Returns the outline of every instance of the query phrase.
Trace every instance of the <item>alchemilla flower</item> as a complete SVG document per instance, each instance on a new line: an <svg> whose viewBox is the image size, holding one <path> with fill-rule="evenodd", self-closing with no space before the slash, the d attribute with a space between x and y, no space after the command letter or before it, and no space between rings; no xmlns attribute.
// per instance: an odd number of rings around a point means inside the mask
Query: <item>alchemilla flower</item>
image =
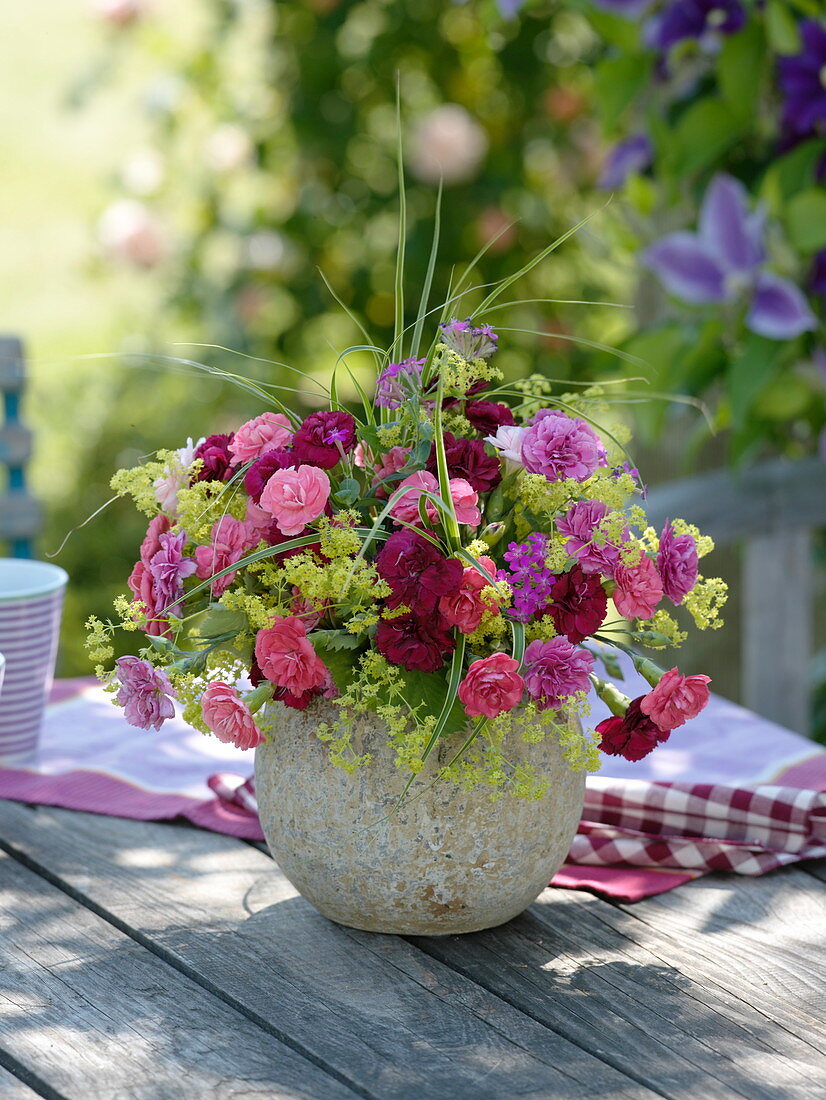
<svg viewBox="0 0 826 1100"><path fill-rule="evenodd" d="M667 523L659 538L645 526L638 477L619 444L599 427L600 396L559 394L541 377L506 385L490 360L499 338L485 321L453 320L432 332L430 345L400 350L379 374L372 408L324 408L294 421L280 409L264 409L231 433L208 436L181 456L171 451L113 480L119 493L130 494L151 519L128 584L134 598L117 600L117 624L91 621L90 650L110 660L109 635L120 625L139 645L105 674L130 722L154 730L172 715L178 697L185 719L204 733L244 749L275 735L282 708L306 710L331 766L370 766L350 738L362 718L384 723L398 766L415 774L436 744L456 755L439 780L541 798L544 781L507 752L507 738L556 738L572 768L597 767L596 731L603 751L638 760L703 707L709 678L662 671L646 662L651 692L631 702L595 676L593 648L611 643L676 641L681 631L669 608L712 627L725 591L721 581L701 578L698 565L711 542L683 522ZM725 180L713 184L698 234L684 234L653 256L664 272L671 270L664 255L702 257L699 276L676 263L681 280L726 296L738 272L737 294L752 293L751 323L776 325L789 311L765 309L772 288L762 248L762 221ZM586 716L591 683L615 715L586 733L571 719ZM609 618L608 598L628 621L620 632Z"/></svg>

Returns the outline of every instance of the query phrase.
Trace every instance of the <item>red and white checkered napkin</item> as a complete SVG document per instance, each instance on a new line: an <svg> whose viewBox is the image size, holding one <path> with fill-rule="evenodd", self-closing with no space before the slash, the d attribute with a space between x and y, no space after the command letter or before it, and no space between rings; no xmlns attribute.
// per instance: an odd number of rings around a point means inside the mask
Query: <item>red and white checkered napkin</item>
<svg viewBox="0 0 826 1100"><path fill-rule="evenodd" d="M670 868L699 873L720 870L755 876L797 860L826 856L826 792L769 785L742 787L697 783L667 783L591 776L588 781L583 816L568 858L570 863L594 866L626 865L649 868Z"/></svg>

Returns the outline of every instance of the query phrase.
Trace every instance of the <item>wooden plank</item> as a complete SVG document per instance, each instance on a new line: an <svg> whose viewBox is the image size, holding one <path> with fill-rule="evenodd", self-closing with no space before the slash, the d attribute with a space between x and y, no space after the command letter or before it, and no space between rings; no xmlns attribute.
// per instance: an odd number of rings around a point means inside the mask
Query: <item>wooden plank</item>
<svg viewBox="0 0 826 1100"><path fill-rule="evenodd" d="M598 1041L599 1056L663 1095L680 1099L687 1096L720 1097L745 1096L753 1100L775 1100L779 1095L821 1096L826 1075L826 1057L811 1050L804 1041L776 1026L744 1000L685 972L682 955L706 949L697 936L677 952L660 941L652 949L647 927L598 899L550 889L523 916L501 928L470 936L414 940L418 947L572 1040L584 1045Z"/></svg>
<svg viewBox="0 0 826 1100"><path fill-rule="evenodd" d="M744 547L742 641L743 667L743 700L746 706L767 718L804 735L808 734L811 723L809 669L813 638L813 550L811 534L807 529L778 531L752 538Z"/></svg>
<svg viewBox="0 0 826 1100"><path fill-rule="evenodd" d="M642 938L657 954L672 960L691 978L736 996L773 1024L805 1043L815 1066L826 1051L826 1017L822 1009L826 995L826 886L799 868L786 868L758 878L718 874L707 876L674 891L630 905L612 908L615 920L626 934Z"/></svg>
<svg viewBox="0 0 826 1100"><path fill-rule="evenodd" d="M353 1098L354 1093L272 1037L48 882L0 852L0 1045L8 1057L30 1070L57 1095L80 1100L158 1096L199 1099L212 1096L293 1097L306 1089L310 1095Z"/></svg>
<svg viewBox="0 0 826 1100"><path fill-rule="evenodd" d="M354 932L331 924L294 892L267 855L234 839L189 828L111 819L0 802L0 843L43 873L48 873L136 938L259 1024L285 1037L321 1065L334 1068L363 1095L380 1098L446 1097L579 1096L607 1093L614 1097L648 1097L650 1091L399 938Z"/></svg>
<svg viewBox="0 0 826 1100"><path fill-rule="evenodd" d="M660 529L665 519L679 516L698 526L722 545L734 543L773 531L816 527L826 523L826 463L817 457L797 461L777 459L740 471L722 470L653 487L649 492L645 505L651 524Z"/></svg>
<svg viewBox="0 0 826 1100"><path fill-rule="evenodd" d="M0 1050L0 1097L4 1100L34 1100L47 1094L42 1091L36 1091L9 1070L2 1065L3 1054Z"/></svg>

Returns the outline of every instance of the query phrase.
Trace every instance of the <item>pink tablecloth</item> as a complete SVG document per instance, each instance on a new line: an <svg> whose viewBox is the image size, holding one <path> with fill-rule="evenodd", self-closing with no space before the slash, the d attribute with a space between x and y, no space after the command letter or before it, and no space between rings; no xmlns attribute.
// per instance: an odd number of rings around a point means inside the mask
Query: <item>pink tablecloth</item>
<svg viewBox="0 0 826 1100"><path fill-rule="evenodd" d="M701 717L674 733L669 742L639 764L606 757L600 774L589 777L583 822L568 861L554 879L553 885L587 889L622 900L634 900L669 890L710 869L731 868L750 874L805 856L826 854L826 797L813 793L826 791L826 754L822 747L718 697L714 697ZM263 838L246 783L252 772L253 756L196 733L178 719L167 722L158 734L129 727L107 695L89 680L58 681L47 713L37 767L0 770L0 797L144 820L166 820L182 817L199 826L242 838ZM647 689L631 669L622 688L632 696ZM764 827L763 814L771 804L778 819ZM691 797L706 815L685 811ZM602 704L595 700L592 721L602 718ZM699 837L709 842L704 849L690 840Z"/></svg>

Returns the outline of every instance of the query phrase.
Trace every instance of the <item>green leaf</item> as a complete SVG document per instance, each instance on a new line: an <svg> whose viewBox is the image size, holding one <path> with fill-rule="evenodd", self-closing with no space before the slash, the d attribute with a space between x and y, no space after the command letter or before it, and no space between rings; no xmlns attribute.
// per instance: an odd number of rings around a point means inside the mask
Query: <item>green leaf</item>
<svg viewBox="0 0 826 1100"><path fill-rule="evenodd" d="M826 149L826 138L815 138L801 144L783 156L775 159L766 171L760 188L762 196L770 203L777 214L782 214L784 205L799 192L811 187L814 183L817 168Z"/></svg>
<svg viewBox="0 0 826 1100"><path fill-rule="evenodd" d="M768 0L764 16L767 36L769 44L773 51L780 54L794 54L800 51L801 41L797 21L783 0Z"/></svg>
<svg viewBox="0 0 826 1100"><path fill-rule="evenodd" d="M363 645L364 640L359 635L353 634L345 630L323 629L311 631L309 637L314 646L319 646L329 650L354 650Z"/></svg>
<svg viewBox="0 0 826 1100"><path fill-rule="evenodd" d="M719 100L708 97L695 102L683 115L674 130L671 157L678 172L693 174L712 164L731 146L741 138L743 131L743 122L730 107Z"/></svg>
<svg viewBox="0 0 826 1100"><path fill-rule="evenodd" d="M786 225L791 243L804 253L812 253L826 246L826 188L810 188L794 197L789 203L786 212Z"/></svg>
<svg viewBox="0 0 826 1100"><path fill-rule="evenodd" d="M351 650L334 649L317 642L315 634L311 633L309 637L313 643L316 654L325 664L338 690L343 693L349 685L353 677L356 665L357 657Z"/></svg>
<svg viewBox="0 0 826 1100"><path fill-rule="evenodd" d="M756 105L760 90L759 76L764 70L765 40L762 28L757 20L747 23L742 31L725 39L717 61L718 82L724 100L741 119L754 121L756 116Z"/></svg>
<svg viewBox="0 0 826 1100"><path fill-rule="evenodd" d="M240 611L227 609L219 605L212 605L195 622L190 632L194 636L206 640L214 639L224 635L238 633L247 628L248 624L246 615Z"/></svg>
<svg viewBox="0 0 826 1100"><path fill-rule="evenodd" d="M344 478L340 484L338 489L333 495L333 499L338 503L349 506L355 503L359 498L362 492L360 483L356 479L350 478Z"/></svg>
<svg viewBox="0 0 826 1100"><path fill-rule="evenodd" d="M438 716L443 710L447 693L447 683L442 673L428 673L399 669L407 688L404 696L413 705L423 703L428 713ZM455 698L448 712L442 732L443 738L467 727L470 721L460 702Z"/></svg>
<svg viewBox="0 0 826 1100"><path fill-rule="evenodd" d="M651 69L651 56L629 53L624 53L619 56L604 60L596 66L594 87L596 105L606 131L613 130L623 113L649 81Z"/></svg>
<svg viewBox="0 0 826 1100"><path fill-rule="evenodd" d="M731 405L732 423L735 429L742 429L746 422L750 411L759 392L772 376L777 368L783 348L783 343L751 334L746 341L742 353L730 364L727 380L727 386Z"/></svg>

